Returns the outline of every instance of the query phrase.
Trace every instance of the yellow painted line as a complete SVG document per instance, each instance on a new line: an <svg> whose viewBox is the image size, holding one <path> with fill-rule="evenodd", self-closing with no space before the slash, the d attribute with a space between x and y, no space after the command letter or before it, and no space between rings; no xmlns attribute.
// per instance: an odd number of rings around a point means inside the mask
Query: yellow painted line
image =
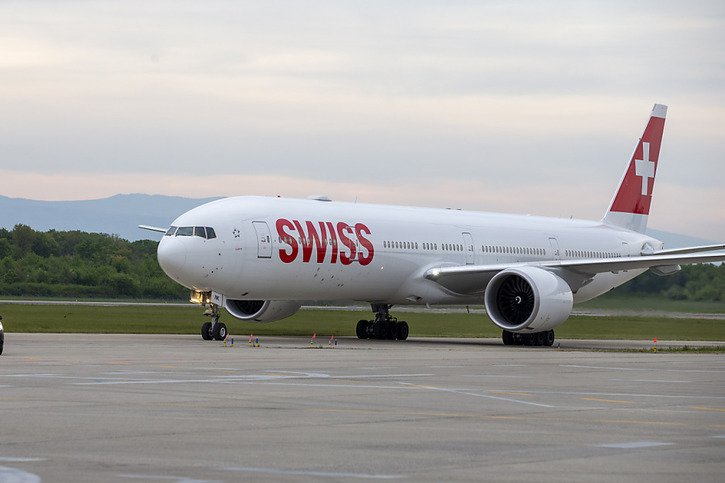
<svg viewBox="0 0 725 483"><path fill-rule="evenodd" d="M434 417L442 417L465 418L492 420L526 420L531 418L526 416L522 417L514 416L502 416L484 415L472 413L442 412L410 411L401 411L391 412L387 411L382 413L376 410L345 409L314 409L317 411L327 413L345 413L356 414L367 413L379 415L384 415Z"/></svg>
<svg viewBox="0 0 725 483"><path fill-rule="evenodd" d="M488 392L499 394L511 395L520 396L531 396L531 394L526 392L522 392L502 391L490 391Z"/></svg>
<svg viewBox="0 0 725 483"><path fill-rule="evenodd" d="M690 409L700 410L700 411L721 412L725 412L725 408L719 408L700 406L690 406Z"/></svg>
<svg viewBox="0 0 725 483"><path fill-rule="evenodd" d="M593 401L610 403L615 404L628 404L633 403L633 401L617 400L606 399L598 398L582 397L581 400Z"/></svg>

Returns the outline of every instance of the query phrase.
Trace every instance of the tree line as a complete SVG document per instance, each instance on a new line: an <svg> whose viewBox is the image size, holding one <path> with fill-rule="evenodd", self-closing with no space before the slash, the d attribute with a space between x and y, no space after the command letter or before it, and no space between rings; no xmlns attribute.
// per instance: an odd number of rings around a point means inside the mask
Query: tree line
<svg viewBox="0 0 725 483"><path fill-rule="evenodd" d="M11 231L0 227L0 295L9 296L127 298L181 300L188 295L187 290L174 282L165 275L157 263L156 254L157 242L150 240L128 241L113 235L75 231L36 231L25 225L16 225ZM636 294L659 295L672 299L702 301L725 301L725 263L719 266L707 265L689 265L673 275L662 277L647 272L615 290L616 294Z"/></svg>
<svg viewBox="0 0 725 483"><path fill-rule="evenodd" d="M182 299L188 295L188 291L167 277L158 265L156 257L157 242L150 240L128 241L112 235L74 231L55 231L39 232L25 225L16 225L11 231L0 227L0 295L11 296L24 296L86 298Z"/></svg>

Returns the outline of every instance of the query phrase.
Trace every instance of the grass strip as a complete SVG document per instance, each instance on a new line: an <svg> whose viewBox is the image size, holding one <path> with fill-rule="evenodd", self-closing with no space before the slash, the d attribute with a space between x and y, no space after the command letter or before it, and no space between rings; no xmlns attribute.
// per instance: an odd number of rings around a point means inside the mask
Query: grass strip
<svg viewBox="0 0 725 483"><path fill-rule="evenodd" d="M0 304L0 308L6 332L45 333L112 333L135 334L199 334L201 323L206 320L199 306L179 307L149 306L84 306ZM580 339L681 340L725 341L725 321L693 318L674 319L654 317L607 316L595 317L574 316L555 330L558 338ZM371 317L369 312L349 311L304 310L287 319L265 324L241 322L225 313L222 319L227 325L231 335L276 335L309 336L316 332L320 336L354 336L357 320ZM411 336L434 337L499 337L502 332L481 314L450 313L399 313L400 317L409 323Z"/></svg>

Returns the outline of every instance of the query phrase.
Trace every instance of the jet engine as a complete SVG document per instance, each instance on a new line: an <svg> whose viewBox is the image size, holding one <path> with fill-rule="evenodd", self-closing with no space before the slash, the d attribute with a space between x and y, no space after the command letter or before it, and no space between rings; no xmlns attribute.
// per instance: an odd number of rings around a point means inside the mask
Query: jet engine
<svg viewBox="0 0 725 483"><path fill-rule="evenodd" d="M224 303L226 310L234 317L241 320L256 322L271 322L283 319L296 313L301 308L301 303L293 301L270 301L248 300L238 300L226 299Z"/></svg>
<svg viewBox="0 0 725 483"><path fill-rule="evenodd" d="M569 317L573 304L573 295L569 286L564 280L553 273L536 267L507 268L491 279L486 288L484 297L486 310L489 316L496 325L509 332L529 333L549 330L562 323Z"/></svg>

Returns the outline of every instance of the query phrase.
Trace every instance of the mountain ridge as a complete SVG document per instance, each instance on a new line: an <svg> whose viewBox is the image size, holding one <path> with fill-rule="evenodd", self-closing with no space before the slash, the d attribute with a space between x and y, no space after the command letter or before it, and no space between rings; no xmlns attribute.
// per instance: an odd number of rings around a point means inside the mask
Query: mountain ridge
<svg viewBox="0 0 725 483"><path fill-rule="evenodd" d="M62 231L75 230L113 234L130 241L145 239L158 240L159 235L139 229L139 224L163 227L168 227L174 219L183 213L200 205L223 197L191 198L175 196L133 193L131 194L118 194L105 198L92 200L48 201L19 198L11 198L0 195L0 227L10 229L17 224L25 224L36 230L45 231L53 229ZM647 234L664 242L666 247L671 248L712 244L716 242L686 235L647 228Z"/></svg>

